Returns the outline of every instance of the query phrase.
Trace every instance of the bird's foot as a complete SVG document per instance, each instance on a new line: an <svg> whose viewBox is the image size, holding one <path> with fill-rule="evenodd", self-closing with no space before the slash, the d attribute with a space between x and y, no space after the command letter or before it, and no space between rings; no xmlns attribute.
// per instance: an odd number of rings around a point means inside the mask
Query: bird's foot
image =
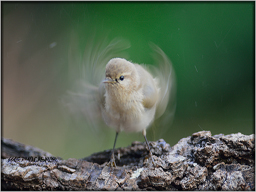
<svg viewBox="0 0 256 192"><path fill-rule="evenodd" d="M148 166L156 168L157 166L153 158L153 156L150 152L148 156L146 156L145 160L147 161L144 161L144 165L148 165Z"/></svg>
<svg viewBox="0 0 256 192"><path fill-rule="evenodd" d="M150 157L154 168L155 166L156 168L156 164L155 163L152 155L151 152L150 153L149 157Z"/></svg>
<svg viewBox="0 0 256 192"><path fill-rule="evenodd" d="M115 158L113 153L112 152L111 158L108 164L106 165L112 167L116 167Z"/></svg>

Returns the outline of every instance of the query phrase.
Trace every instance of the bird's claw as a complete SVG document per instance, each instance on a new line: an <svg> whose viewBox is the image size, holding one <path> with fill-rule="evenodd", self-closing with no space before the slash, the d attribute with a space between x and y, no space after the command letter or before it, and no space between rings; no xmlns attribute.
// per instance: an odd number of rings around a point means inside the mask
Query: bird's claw
<svg viewBox="0 0 256 192"><path fill-rule="evenodd" d="M151 159L153 166L154 167L156 167L156 165L153 158L152 154L150 152L150 155L149 155Z"/></svg>
<svg viewBox="0 0 256 192"><path fill-rule="evenodd" d="M112 153L111 158L108 164L106 165L112 167L116 167L115 159L114 154L115 153Z"/></svg>

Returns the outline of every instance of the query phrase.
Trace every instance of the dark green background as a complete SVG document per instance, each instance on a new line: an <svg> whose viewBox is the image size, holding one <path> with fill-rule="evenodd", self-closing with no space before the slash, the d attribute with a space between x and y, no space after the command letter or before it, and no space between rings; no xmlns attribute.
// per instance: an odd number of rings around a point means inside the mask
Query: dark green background
<svg viewBox="0 0 256 192"><path fill-rule="evenodd" d="M68 81L69 65L68 51L71 45L70 38L72 33L77 34L79 45L79 52L83 52L90 34L95 33L103 35L108 34L109 39L120 37L127 39L131 42L131 46L128 50L131 60L138 63L151 63L150 50L147 42L151 41L158 45L168 56L171 60L176 73L177 87L177 107L173 124L165 122L166 126L162 128L153 127L148 132L148 140L163 138L172 145L178 142L181 138L186 137L197 131L208 130L215 134L228 134L240 132L244 134L254 134L254 49L255 45L254 36L254 2L149 2L140 3L130 2L110 2L106 3L90 2L60 3L22 3L2 2L2 97L3 111L2 136L24 143L39 147L57 156L81 158L89 155L94 152L112 148L115 133L112 129L104 130L100 133L95 133L91 130L74 128L74 122L69 121L59 104L59 99L72 84ZM131 134L122 133L118 139L117 147L124 147L130 145L132 141L137 140L144 141L142 135L137 133ZM54 41L56 46L49 48Z"/></svg>

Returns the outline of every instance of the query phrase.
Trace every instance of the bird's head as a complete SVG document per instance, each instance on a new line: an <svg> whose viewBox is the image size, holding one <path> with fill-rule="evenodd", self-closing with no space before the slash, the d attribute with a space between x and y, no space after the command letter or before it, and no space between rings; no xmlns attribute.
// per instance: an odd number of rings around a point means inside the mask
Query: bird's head
<svg viewBox="0 0 256 192"><path fill-rule="evenodd" d="M105 78L106 79L102 81L105 83L106 88L112 91L120 91L124 92L124 94L128 93L131 91L135 90L138 86L140 82L138 81L140 80L136 69L134 64L124 59L120 58L114 58L110 60L106 66Z"/></svg>

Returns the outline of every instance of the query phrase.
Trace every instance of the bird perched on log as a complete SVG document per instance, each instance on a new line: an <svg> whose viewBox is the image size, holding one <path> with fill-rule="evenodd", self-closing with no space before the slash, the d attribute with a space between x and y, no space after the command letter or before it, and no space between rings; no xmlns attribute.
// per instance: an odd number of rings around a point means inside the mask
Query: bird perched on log
<svg viewBox="0 0 256 192"><path fill-rule="evenodd" d="M146 142L153 165L154 162L146 136L146 130L156 118L160 117L165 112L170 96L175 97L175 75L170 61L163 51L159 47L152 43L150 45L154 52L156 57L155 59L157 66L151 66L143 64L139 65L123 58L118 57L110 58L112 54L129 47L129 43L120 39L115 39L104 47L100 46L97 47L98 54L87 54L82 70L85 78L80 81L77 91L68 93L63 101L74 114L83 114L84 118L91 122L95 127L101 118L107 126L115 130L116 135L109 165L116 166L114 152L118 134L123 131L128 132L142 132ZM88 78L88 76L93 78Z"/></svg>

